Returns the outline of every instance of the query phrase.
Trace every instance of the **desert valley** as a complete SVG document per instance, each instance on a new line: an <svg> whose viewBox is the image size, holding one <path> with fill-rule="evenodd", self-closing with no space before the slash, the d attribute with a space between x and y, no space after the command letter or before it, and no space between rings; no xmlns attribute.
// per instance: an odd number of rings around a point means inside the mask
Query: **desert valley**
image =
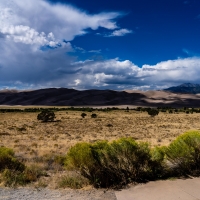
<svg viewBox="0 0 200 200"><path fill-rule="evenodd" d="M63 89L49 89L29 92L2 91L0 95L4 97L0 100L2 104L10 103L11 105L0 105L0 147L8 147L14 150L16 158L22 161L28 166L35 170L44 171L48 174L37 179L32 184L36 187L48 187L52 188L69 187L70 183L63 187L59 180L68 173L62 162L70 148L81 142L85 142L93 144L99 141L106 141L111 142L123 138L131 138L138 142L147 142L153 148L156 146L167 146L180 135L189 130L200 130L199 120L200 115L195 108L200 104L198 94L187 94L173 93L166 91L146 91L148 92L134 91L119 92L113 91L79 91ZM55 120L51 122L43 122L36 119L41 109L47 110L50 109L55 111ZM151 106L155 109L159 106L159 114L152 118L145 109ZM85 116L80 116L83 112L77 108L85 108ZM69 102L68 106L56 106L55 105ZM84 180L81 186L88 185L88 181ZM79 106L71 107L72 105L81 103ZM39 105L27 105L25 104L34 104L33 101ZM80 187L77 182L74 187ZM94 118L90 115L97 114ZM89 105L94 108L91 111ZM26 105L15 105L21 103ZM177 109L174 105L178 105ZM112 101L113 105L110 105Z"/></svg>

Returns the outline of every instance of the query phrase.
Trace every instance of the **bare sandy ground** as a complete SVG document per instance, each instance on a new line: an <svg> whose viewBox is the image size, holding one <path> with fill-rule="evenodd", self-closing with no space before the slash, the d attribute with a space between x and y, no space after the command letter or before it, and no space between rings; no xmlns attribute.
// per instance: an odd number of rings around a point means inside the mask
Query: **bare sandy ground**
<svg viewBox="0 0 200 200"><path fill-rule="evenodd" d="M200 195L199 191L200 187L200 178L193 178L191 179L185 179L187 180L180 179L170 180L160 181L150 182L146 184L139 184L136 186L131 186L130 188L120 191L116 191L116 196L118 200L170 200L196 200L200 199Z"/></svg>
<svg viewBox="0 0 200 200"><path fill-rule="evenodd" d="M192 102L193 101L200 100L200 98L199 94L186 94L174 93L166 91L142 91L126 90L127 93L135 93L137 92L146 96L142 99L146 101L147 107L148 105L157 104L162 104L167 106L171 104L171 105L175 104L175 106L179 107L185 103L183 102L187 102L189 107L189 104L191 107L195 106ZM191 101L191 105L189 102ZM178 104L179 102L179 106Z"/></svg>
<svg viewBox="0 0 200 200"><path fill-rule="evenodd" d="M110 190L109 191L105 190L77 190L65 189L67 190L58 190L42 189L24 188L10 189L0 188L0 200L117 200L114 191Z"/></svg>

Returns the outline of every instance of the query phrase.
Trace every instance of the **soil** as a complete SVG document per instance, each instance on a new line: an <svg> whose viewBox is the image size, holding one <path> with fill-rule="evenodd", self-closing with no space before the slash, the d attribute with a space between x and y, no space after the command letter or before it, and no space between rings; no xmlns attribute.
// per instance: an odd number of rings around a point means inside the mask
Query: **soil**
<svg viewBox="0 0 200 200"><path fill-rule="evenodd" d="M98 190L94 189L90 190L74 190L70 189L62 190L39 189L27 188L20 188L16 189L4 188L0 188L0 200L57 200L55 199L62 200L117 200L113 190Z"/></svg>

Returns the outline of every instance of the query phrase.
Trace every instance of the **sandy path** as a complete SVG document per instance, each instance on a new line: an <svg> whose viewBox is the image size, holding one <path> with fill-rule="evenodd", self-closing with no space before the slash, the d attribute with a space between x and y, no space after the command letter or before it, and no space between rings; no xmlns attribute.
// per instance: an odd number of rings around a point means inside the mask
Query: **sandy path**
<svg viewBox="0 0 200 200"><path fill-rule="evenodd" d="M135 186L130 187L130 188L119 191L116 192L117 199L120 200L199 200L200 198L200 192L199 194L200 186L200 178L193 178L189 179L181 179L169 180L161 181L163 180L158 181L150 182L146 184L139 184Z"/></svg>

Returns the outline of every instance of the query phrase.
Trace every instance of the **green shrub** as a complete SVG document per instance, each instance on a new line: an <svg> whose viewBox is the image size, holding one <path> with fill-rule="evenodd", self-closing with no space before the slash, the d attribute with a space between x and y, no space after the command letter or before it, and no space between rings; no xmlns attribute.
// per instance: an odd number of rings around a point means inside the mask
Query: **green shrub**
<svg viewBox="0 0 200 200"><path fill-rule="evenodd" d="M108 175L108 176L113 179L113 185L115 182L122 185L135 181L139 182L144 181L147 177L148 167L148 163L150 159L150 149L147 143L139 143L141 144L136 143L133 139L129 138L123 138L116 141L112 142L108 148L107 148L105 163L104 165L109 168Z"/></svg>
<svg viewBox="0 0 200 200"><path fill-rule="evenodd" d="M64 165L65 160L65 156L60 155L56 155L54 159L54 162L62 166Z"/></svg>
<svg viewBox="0 0 200 200"><path fill-rule="evenodd" d="M86 113L82 113L81 116L83 118L84 118L88 115Z"/></svg>
<svg viewBox="0 0 200 200"><path fill-rule="evenodd" d="M4 147L0 147L0 171L2 174L2 178L6 186L14 186L16 182L17 183L22 184L24 183L23 174L22 174L25 169L25 165L18 160L14 157L14 151L11 149Z"/></svg>
<svg viewBox="0 0 200 200"><path fill-rule="evenodd" d="M151 179L154 179L167 178L167 176L170 176L170 172L169 168L166 163L165 156L166 147L165 146L161 147L158 147L158 146L151 149L151 159L149 163L150 168L151 172L151 173L148 174L151 175Z"/></svg>
<svg viewBox="0 0 200 200"><path fill-rule="evenodd" d="M92 157L91 149L91 145L83 142L84 143L79 143L72 147L69 151L67 155L67 160L66 158L65 164L70 168L80 169L85 166L92 166L94 163L94 161Z"/></svg>
<svg viewBox="0 0 200 200"><path fill-rule="evenodd" d="M28 183L37 181L39 177L47 175L38 167L39 166L33 165L29 167L27 167L23 170L25 171L21 171L12 169L5 169L2 174L3 180L5 186L14 187L14 186L23 185L21 186L28 184Z"/></svg>
<svg viewBox="0 0 200 200"><path fill-rule="evenodd" d="M183 175L192 174L192 175L200 173L200 132L198 131L189 131L180 136L167 147L165 152L166 154L166 159L171 162L173 171L178 175Z"/></svg>
<svg viewBox="0 0 200 200"><path fill-rule="evenodd" d="M25 169L25 165L18 160L14 157L14 151L11 149L4 147L0 147L0 171L3 171L5 169L9 169L13 170L22 171Z"/></svg>
<svg viewBox="0 0 200 200"><path fill-rule="evenodd" d="M154 117L159 114L159 110L155 109L148 109L147 111L150 116L153 117Z"/></svg>
<svg viewBox="0 0 200 200"><path fill-rule="evenodd" d="M160 147L150 148L149 143L138 143L131 138L123 138L109 143L106 141L97 142L93 144L85 143L80 143L71 148L68 153L66 158L65 165L70 169L78 171L85 177L96 187L120 187L131 182L141 182L164 178L168 178L172 176L200 175L200 131L190 131L180 136L167 147Z"/></svg>
<svg viewBox="0 0 200 200"><path fill-rule="evenodd" d="M37 119L42 121L43 122L49 122L54 121L54 120L56 117L54 112L49 110L43 110L42 112L37 115Z"/></svg>
<svg viewBox="0 0 200 200"><path fill-rule="evenodd" d="M14 157L14 151L11 149L4 147L0 147L0 171L2 174L2 179L5 185L7 186L11 186L24 185L31 182L36 181L40 176L45 175L40 168L35 165L33 165L29 167L27 167L21 162Z"/></svg>
<svg viewBox="0 0 200 200"><path fill-rule="evenodd" d="M24 175L21 171L6 169L5 169L2 174L3 180L5 186L13 187L19 185L25 185L26 183L26 181Z"/></svg>
<svg viewBox="0 0 200 200"><path fill-rule="evenodd" d="M91 116L91 118L97 118L97 114L93 113Z"/></svg>
<svg viewBox="0 0 200 200"><path fill-rule="evenodd" d="M100 180L105 178L105 176L101 176L103 171L102 160L103 151L105 151L106 147L109 144L105 141L101 141L103 142L98 142L92 145L93 144L83 143L79 143L70 149L67 155L66 163L65 164L67 165L68 169L76 170L80 171L83 176L89 179L89 180L94 186L98 187L102 186L101 182L102 181Z"/></svg>
<svg viewBox="0 0 200 200"><path fill-rule="evenodd" d="M151 159L151 149L147 143L138 143L131 138L123 138L116 141L109 143L106 141L97 142L93 144L84 143L80 143L76 145L70 149L67 155L66 163L67 167L71 169L80 171L83 176L89 179L90 182L96 187L102 187L121 186L135 181L139 182L148 180L157 177L158 166L160 170L162 165L161 166L159 158Z"/></svg>

